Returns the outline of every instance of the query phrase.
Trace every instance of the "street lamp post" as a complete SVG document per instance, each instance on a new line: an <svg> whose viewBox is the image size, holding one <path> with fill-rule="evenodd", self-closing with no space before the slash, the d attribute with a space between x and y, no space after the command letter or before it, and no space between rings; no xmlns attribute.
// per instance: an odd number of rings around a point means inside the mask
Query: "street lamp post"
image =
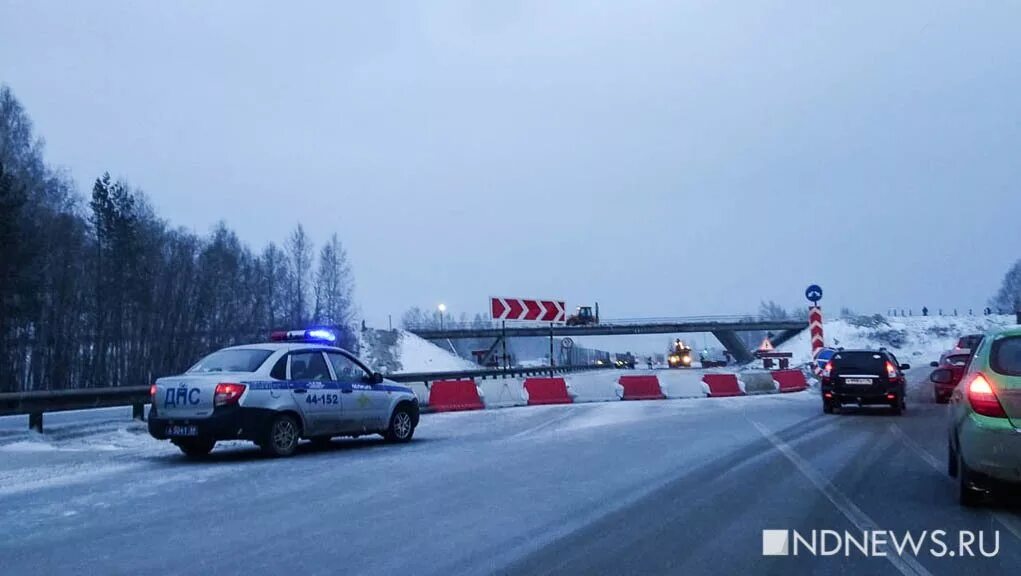
<svg viewBox="0 0 1021 576"><path fill-rule="evenodd" d="M441 303L438 305L438 309L440 316L440 328L442 331L443 327L443 315L447 308L445 304Z"/></svg>

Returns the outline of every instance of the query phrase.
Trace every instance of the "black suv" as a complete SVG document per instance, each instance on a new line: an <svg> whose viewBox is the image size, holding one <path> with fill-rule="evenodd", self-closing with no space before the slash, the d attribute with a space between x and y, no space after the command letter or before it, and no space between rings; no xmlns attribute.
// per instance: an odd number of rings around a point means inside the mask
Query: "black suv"
<svg viewBox="0 0 1021 576"><path fill-rule="evenodd" d="M900 364L892 353L882 349L877 351L873 350L838 350L832 357L823 370L821 387L824 413L832 413L844 404L871 405L889 405L895 414L901 414L905 406L905 378L903 372L911 367L906 364Z"/></svg>

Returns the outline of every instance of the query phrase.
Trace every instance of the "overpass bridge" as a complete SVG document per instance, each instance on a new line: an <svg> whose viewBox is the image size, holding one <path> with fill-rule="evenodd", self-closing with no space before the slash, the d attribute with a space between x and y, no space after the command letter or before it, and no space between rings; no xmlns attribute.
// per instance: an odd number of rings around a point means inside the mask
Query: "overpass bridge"
<svg viewBox="0 0 1021 576"><path fill-rule="evenodd" d="M408 327L409 331L426 340L467 339L495 339L488 353L493 354L504 338L525 337L547 337L606 336L687 333L712 333L739 363L748 363L754 359L752 352L745 347L736 333L751 331L773 332L772 344L777 345L782 344L809 326L807 320L774 320L745 316L705 316L703 317L630 319L606 319L597 324L582 326L567 326L563 324L546 324L536 323L506 326L493 323L488 325L470 324L452 324L441 327Z"/></svg>

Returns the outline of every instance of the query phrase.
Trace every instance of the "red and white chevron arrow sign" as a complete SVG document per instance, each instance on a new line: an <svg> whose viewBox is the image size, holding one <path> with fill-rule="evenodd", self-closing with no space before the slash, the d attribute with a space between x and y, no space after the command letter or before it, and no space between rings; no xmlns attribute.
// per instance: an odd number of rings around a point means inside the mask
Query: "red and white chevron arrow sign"
<svg viewBox="0 0 1021 576"><path fill-rule="evenodd" d="M506 298L490 297L490 304L491 316L493 320L522 321L566 322L566 309L564 301L513 298Z"/></svg>
<svg viewBox="0 0 1021 576"><path fill-rule="evenodd" d="M814 357L820 349L824 347L823 328L823 320L821 308L817 306L811 306L809 310L809 327L810 331L812 352Z"/></svg>

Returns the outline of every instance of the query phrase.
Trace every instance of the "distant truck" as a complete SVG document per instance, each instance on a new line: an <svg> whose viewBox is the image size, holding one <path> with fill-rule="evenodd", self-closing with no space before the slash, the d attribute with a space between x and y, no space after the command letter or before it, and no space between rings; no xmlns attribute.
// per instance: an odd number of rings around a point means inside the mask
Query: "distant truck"
<svg viewBox="0 0 1021 576"><path fill-rule="evenodd" d="M635 356L629 352L622 354L615 354L615 367L622 369L635 369L636 361Z"/></svg>

